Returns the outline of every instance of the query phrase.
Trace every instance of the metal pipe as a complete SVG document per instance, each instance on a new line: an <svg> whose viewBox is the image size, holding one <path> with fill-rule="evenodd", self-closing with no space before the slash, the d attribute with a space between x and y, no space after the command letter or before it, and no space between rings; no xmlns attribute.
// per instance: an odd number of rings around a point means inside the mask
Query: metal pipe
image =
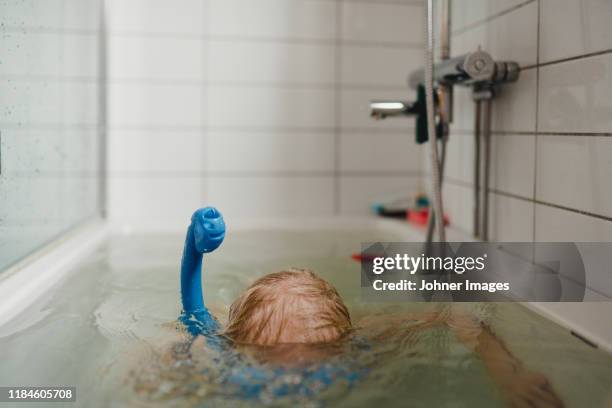
<svg viewBox="0 0 612 408"><path fill-rule="evenodd" d="M444 133L441 146L440 173L440 184L442 185L448 135L448 125L452 118L452 87L441 83L437 90L439 104L438 113L440 122ZM440 18L440 60L447 60L450 56L450 7L449 0L442 0ZM427 235L426 235L428 243L432 242L435 225L435 216L428 217Z"/></svg>
<svg viewBox="0 0 612 408"><path fill-rule="evenodd" d="M440 60L443 61L448 60L450 57L451 28L450 23L450 0L441 0L440 21ZM446 131L453 118L453 87L445 83L440 83L438 90L438 98L440 105L440 120ZM443 148L446 144L446 137L443 142Z"/></svg>
<svg viewBox="0 0 612 408"><path fill-rule="evenodd" d="M482 188L483 200L482 223L482 232L481 236L483 241L488 241L489 201L489 192L490 170L491 131L491 99L487 99L483 101L484 105L483 116L483 136L484 158L484 179Z"/></svg>
<svg viewBox="0 0 612 408"><path fill-rule="evenodd" d="M450 0L441 0L440 21L440 60L447 60L450 56L450 46L451 34L450 17L451 13L450 4Z"/></svg>
<svg viewBox="0 0 612 408"><path fill-rule="evenodd" d="M474 170L474 199L473 218L474 216L473 233L474 237L479 237L480 233L480 169L481 165L480 158L481 120L481 100L475 100L475 120L474 127L474 153L475 157Z"/></svg>
<svg viewBox="0 0 612 408"><path fill-rule="evenodd" d="M443 210L440 171L440 164L438 158L437 135L436 130L434 106L433 62L434 58L434 38L433 15L433 0L428 0L426 10L426 31L427 45L425 51L425 62L426 68L424 73L425 83L427 125L429 138L429 145L432 175L433 214L429 214L435 217L436 228L438 233L438 238L440 242L445 242L445 228L443 220Z"/></svg>

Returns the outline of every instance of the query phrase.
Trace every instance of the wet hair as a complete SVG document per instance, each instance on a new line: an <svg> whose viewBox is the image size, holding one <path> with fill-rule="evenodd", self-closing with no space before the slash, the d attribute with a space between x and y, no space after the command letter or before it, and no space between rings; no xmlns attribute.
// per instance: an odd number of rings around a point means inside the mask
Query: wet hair
<svg viewBox="0 0 612 408"><path fill-rule="evenodd" d="M338 292L332 285L309 270L297 268L290 269L266 275L258 279L237 298L230 307L228 324L223 334L236 343L261 345L265 346L290 343L322 343L338 340L352 328L349 312Z"/></svg>

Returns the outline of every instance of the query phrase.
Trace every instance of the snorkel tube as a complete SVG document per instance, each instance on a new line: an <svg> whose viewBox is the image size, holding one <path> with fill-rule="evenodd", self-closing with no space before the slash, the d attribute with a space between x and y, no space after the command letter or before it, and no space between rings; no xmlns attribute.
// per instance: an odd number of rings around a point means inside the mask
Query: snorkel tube
<svg viewBox="0 0 612 408"><path fill-rule="evenodd" d="M191 222L187 232L181 264L181 296L183 311L181 319L192 334L203 333L211 333L219 329L219 324L210 313L204 304L202 289L202 268L203 254L212 252L220 246L224 239L225 233L225 225L222 215L216 208L207 207L195 211L191 218Z"/></svg>

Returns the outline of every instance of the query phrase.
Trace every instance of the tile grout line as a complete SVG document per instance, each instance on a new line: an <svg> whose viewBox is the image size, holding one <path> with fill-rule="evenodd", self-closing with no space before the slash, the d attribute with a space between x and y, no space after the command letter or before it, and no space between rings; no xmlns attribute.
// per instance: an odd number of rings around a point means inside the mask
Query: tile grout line
<svg viewBox="0 0 612 408"><path fill-rule="evenodd" d="M160 132L174 131L195 132L205 129L210 130L232 132L275 132L302 133L334 133L335 126L325 127L310 126L300 127L251 126L240 126L224 125L220 126L208 125L181 125L163 124L159 125L137 124L118 124L108 126L109 129L117 131L137 131ZM96 124L69 124L47 123L20 125L15 123L0 123L3 128L13 130L85 130L96 131L98 128ZM532 136L536 135L545 136L572 137L612 137L612 133L604 132L562 132L540 131L536 132L524 131L512 131L498 130L491 133L495 135L522 136ZM362 126L342 127L343 132L361 134L376 132L380 134L393 135L403 134L414 129L410 127L404 128L382 128ZM472 135L473 131L465 129L453 129L453 135L459 137Z"/></svg>
<svg viewBox="0 0 612 408"><path fill-rule="evenodd" d="M255 43L300 44L326 46L334 46L337 41L335 38L280 37L274 37L239 35L207 35L187 33L160 32L146 31L132 31L116 30L107 32L107 37L139 37L147 39L157 38L176 39L185 39L198 40L203 38L209 41L213 41L243 43ZM34 27L3 27L0 32L5 32L21 34L48 34L59 35L92 36L100 34L96 31L80 30L68 30ZM408 42L355 40L350 39L339 39L340 44L348 46L370 48L377 47L397 49L412 49L419 50L422 46L420 43Z"/></svg>
<svg viewBox="0 0 612 408"><path fill-rule="evenodd" d="M520 200L537 205L541 205L566 211L594 218L612 222L612 216L603 215L583 210L549 202L530 198L529 197L516 194L496 189L491 189L491 193L502 196ZM458 187L467 188L472 188L472 184L462 180L445 177L445 182ZM423 175L427 177L427 174Z"/></svg>
<svg viewBox="0 0 612 408"><path fill-rule="evenodd" d="M180 86L197 85L204 83L212 86L227 87L243 87L247 86L251 87L270 88L309 89L333 89L334 83L312 83L260 81L242 81L238 80L232 81L218 80L178 79L169 77L165 78L145 78L115 77L109 79L106 83L117 85L171 85ZM48 74L34 75L25 75L1 74L0 79L5 79L24 82L31 81L44 81L53 80L63 82L86 83L97 83L97 77L79 76L53 75ZM563 63L576 61L604 55L612 54L612 49L608 49L595 52L542 63L538 63L521 67L521 71L524 71ZM362 90L374 90L372 89L396 90L397 86L386 84L365 84L353 83L344 85L345 89Z"/></svg>
<svg viewBox="0 0 612 408"><path fill-rule="evenodd" d="M480 20L476 21L458 29L451 33L453 35L460 35L473 29L483 25L491 21L508 14L532 3L538 0L526 0L524 2L486 17Z"/></svg>
<svg viewBox="0 0 612 408"><path fill-rule="evenodd" d="M334 133L334 126L322 127L308 126L304 127L242 126L178 125L140 125L121 124L108 126L110 130L130 132L144 131L160 133L170 131L195 132L203 129L224 132L278 132L302 134L307 133ZM6 129L23 131L28 130L87 130L94 131L98 129L96 124L64 124L50 123L21 125L8 123L0 124ZM346 133L364 134L374 132L383 135L396 135L403 134L414 129L410 127L406 128L381 128L360 126L358 127L342 127L342 131ZM612 137L612 133L594 132L559 132L541 131L536 134L542 136L575 137ZM492 135L523 136L535 136L536 132L520 131L492 131ZM474 132L467 130L453 130L453 134L457 137L469 136Z"/></svg>
<svg viewBox="0 0 612 408"><path fill-rule="evenodd" d="M243 177L247 178L266 177L333 177L336 172L332 170L272 170L268 171L262 170L213 171L206 171L205 174L217 177ZM110 175L114 177L137 177L142 178L163 176L174 177L196 177L203 173L197 170L191 171L169 171L159 170L155 171L145 170L110 170ZM423 175L422 171L414 170L397 171L355 170L345 170L337 173L347 177L361 177L365 176L380 177L419 177ZM57 177L57 172L49 171L44 173L36 173L37 176ZM32 175L32 172L12 172L11 175L15 177ZM74 176L88 176L95 175L95 172L90 173L84 172L82 173L73 173Z"/></svg>
<svg viewBox="0 0 612 408"><path fill-rule="evenodd" d="M107 84L116 85L143 85L166 86L198 86L207 85L212 87L227 88L237 87L244 88L246 87L264 89L291 89L314 90L329 90L333 91L335 87L335 82L292 82L272 81L212 80L165 78L133 78L125 77L121 78L115 77L106 81ZM0 74L0 79L4 79L16 82L46 82L50 80L66 83L77 83L94 84L98 82L98 77L89 77L50 75L12 75ZM342 86L348 90L369 91L373 90L382 91L398 91L397 85L378 83L369 83L365 84L355 83L347 83Z"/></svg>
<svg viewBox="0 0 612 408"><path fill-rule="evenodd" d="M611 137L612 133L606 132L565 132L543 131L517 131L497 130L493 130L491 134L497 135L520 136L530 136L534 135L551 136L558 136L562 137L569 136L581 136L604 137ZM473 134L473 130L463 129L454 129L453 134L461 136L469 136Z"/></svg>
<svg viewBox="0 0 612 408"><path fill-rule="evenodd" d="M578 209L558 204L548 202L539 200L533 200L534 204L542 205L574 213L606 221L612 222L612 217L604 215Z"/></svg>
<svg viewBox="0 0 612 408"><path fill-rule="evenodd" d="M537 53L536 54L536 88L535 125L534 148L534 172L532 196L533 202L532 227L532 242L536 242L536 232L537 234L536 226L537 220L536 216L537 208L536 202L537 194L538 172L538 139L539 123L540 81L540 67L539 60L540 62L541 18L541 1L537 0L537 21L536 44Z"/></svg>
<svg viewBox="0 0 612 408"><path fill-rule="evenodd" d="M108 210L108 190L109 188L107 179L108 171L108 149L109 143L108 110L108 89L107 84L108 62L108 45L106 33L107 21L106 10L106 0L101 0L99 7L100 14L99 19L98 60L98 123L97 127L99 147L98 160L99 181L98 182L98 203L99 207L98 211L103 219L108 219L109 215Z"/></svg>
<svg viewBox="0 0 612 408"><path fill-rule="evenodd" d="M342 37L342 23L343 7L344 1L340 0L335 3L336 15L335 39L334 46L334 60L335 64L334 79L334 153L334 166L333 189L334 194L333 199L333 207L335 215L340 215L340 210L341 206L340 199L340 164L341 156L340 152L341 134L341 112L342 104L341 95L342 69L342 47L341 43Z"/></svg>
<svg viewBox="0 0 612 408"><path fill-rule="evenodd" d="M408 1L396 0L373 0L375 1L369 0L344 0L350 3L362 3L376 5L382 4L385 5L413 6L418 6L422 7L424 2L417 0Z"/></svg>
<svg viewBox="0 0 612 408"><path fill-rule="evenodd" d="M201 59L201 67L203 79L200 90L200 116L203 123L201 123L201 154L203 158L200 167L199 198L204 205L214 205L208 202L208 188L209 178L207 175L208 164L210 156L209 149L209 137L210 129L205 126L208 116L208 67L209 57L208 42L206 36L200 35ZM202 29L207 30L210 23L210 7L208 1L204 1L202 11L203 15L202 17L204 24Z"/></svg>
<svg viewBox="0 0 612 408"><path fill-rule="evenodd" d="M606 49L604 50L596 51L579 55L549 61L541 63L538 60L537 67L543 67L560 64L562 63L575 61L583 59L591 58L603 55L612 54L612 49Z"/></svg>
<svg viewBox="0 0 612 408"><path fill-rule="evenodd" d="M534 64L522 66L521 69L522 71L527 70L534 69L538 67L544 67L554 65L558 65L563 63L577 61L581 60L609 54L612 54L612 49L603 49L605 50L596 51L588 53L562 58L541 63L537 62Z"/></svg>
<svg viewBox="0 0 612 408"><path fill-rule="evenodd" d="M139 125L121 124L108 127L113 131L133 132L144 131L156 133L161 133L170 131L187 132L198 132L203 129L220 132L257 133L265 132L274 133L285 133L302 134L306 133L315 134L333 134L335 127L313 127L309 126L305 127L245 126L211 126L205 125L201 126L195 125ZM31 130L52 130L57 131L80 130L97 131L96 124L88 125L78 125L80 124L68 125L44 124L38 125L20 126L16 124L0 124L6 130L16 130L20 131ZM342 127L343 131L358 134L370 134L373 132L383 135L402 135L409 131L413 131L412 126L405 129L383 129L367 127Z"/></svg>
<svg viewBox="0 0 612 408"><path fill-rule="evenodd" d="M333 46L338 42L343 45L355 47L371 48L376 47L399 49L419 49L423 46L419 43L412 42L384 41L326 38L292 37L271 36L225 35L212 35L202 36L211 41L241 43L264 43L287 44L299 44L325 46ZM109 36L116 37L172 38L183 38L196 40L199 36L196 34L188 34L138 31L115 31L109 33Z"/></svg>

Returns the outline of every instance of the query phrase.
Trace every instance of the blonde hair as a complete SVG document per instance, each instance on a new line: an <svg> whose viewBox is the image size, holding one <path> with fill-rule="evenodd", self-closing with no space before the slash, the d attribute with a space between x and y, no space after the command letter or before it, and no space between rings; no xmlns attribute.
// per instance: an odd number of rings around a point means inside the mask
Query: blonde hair
<svg viewBox="0 0 612 408"><path fill-rule="evenodd" d="M349 312L336 289L326 281L307 269L291 268L284 271L268 274L258 279L240 296L234 301L230 308L228 324L223 334L235 342L244 344L271 345L287 343L319 343L337 340L351 330L351 322Z"/></svg>

